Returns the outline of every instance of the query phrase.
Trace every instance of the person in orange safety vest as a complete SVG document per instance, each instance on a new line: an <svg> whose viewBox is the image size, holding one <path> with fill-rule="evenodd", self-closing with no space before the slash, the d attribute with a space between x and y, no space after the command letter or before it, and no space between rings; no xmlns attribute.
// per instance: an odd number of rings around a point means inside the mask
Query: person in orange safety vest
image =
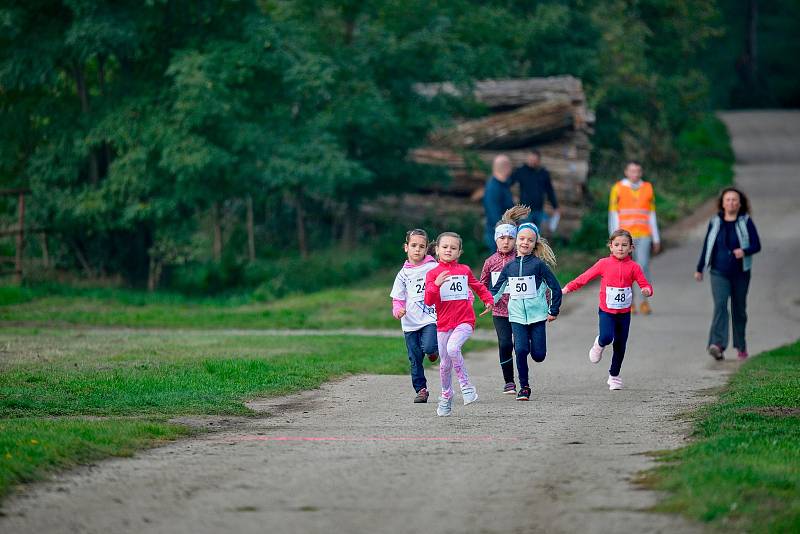
<svg viewBox="0 0 800 534"><path fill-rule="evenodd" d="M643 174L641 164L636 161L629 161L626 165L624 172L625 178L615 183L611 190L609 202L608 223L609 234L621 228L630 232L633 238L633 260L641 266L648 280L652 280L649 268L649 263L651 251L656 255L660 250L660 241L655 206L655 197L652 184L641 179ZM638 309L644 314L649 314L651 309L646 297ZM631 307L634 314L637 310L635 304Z"/></svg>

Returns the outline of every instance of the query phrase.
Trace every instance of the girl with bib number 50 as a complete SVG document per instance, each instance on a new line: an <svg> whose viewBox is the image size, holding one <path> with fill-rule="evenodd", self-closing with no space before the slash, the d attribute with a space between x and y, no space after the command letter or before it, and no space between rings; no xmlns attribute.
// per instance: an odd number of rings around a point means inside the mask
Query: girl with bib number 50
<svg viewBox="0 0 800 534"><path fill-rule="evenodd" d="M653 289L645 276L641 267L630 258L633 248L633 238L627 230L619 229L612 233L609 239L610 256L599 260L590 268L565 286L564 294L577 290L596 277L601 275L599 321L599 332L589 353L589 358L592 363L598 363L601 359L604 348L613 343L613 354L607 382L610 390L622 390L623 384L619 376L628 338L633 298L632 284L636 281L644 297L652 297Z"/></svg>
<svg viewBox="0 0 800 534"><path fill-rule="evenodd" d="M523 223L517 229L516 243L517 257L503 268L491 291L496 302L500 300L507 288L509 296L508 307L509 320L512 329L520 387L516 397L517 401L528 401L531 394L529 383L527 358L529 354L538 363L544 361L547 352L546 341L546 323L555 320L559 312L561 301L561 287L551 270L555 265L556 261L554 253L546 241L540 238L538 227L532 223ZM550 293L549 303L547 296L548 289Z"/></svg>
<svg viewBox="0 0 800 534"><path fill-rule="evenodd" d="M490 311L493 306L491 294L474 276L469 266L457 263L462 251L462 241L460 236L453 232L443 232L436 240L436 252L439 264L426 275L424 301L426 306L435 306L437 313L437 332L440 363L441 394L437 408L437 416L450 416L452 409L453 389L451 383L451 372L454 368L460 385L464 406L477 401L478 397L475 386L470 382L461 351L463 345L473 333L476 319L470 298L471 291L475 291L487 307L481 316Z"/></svg>

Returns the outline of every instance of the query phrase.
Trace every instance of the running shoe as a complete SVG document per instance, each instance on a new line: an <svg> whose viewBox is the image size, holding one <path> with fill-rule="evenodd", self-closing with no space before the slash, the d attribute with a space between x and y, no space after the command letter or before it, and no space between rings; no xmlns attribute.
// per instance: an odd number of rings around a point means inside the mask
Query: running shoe
<svg viewBox="0 0 800 534"><path fill-rule="evenodd" d="M516 400L519 401L529 401L531 393L531 390L529 386L525 386L520 388L519 392L517 393Z"/></svg>
<svg viewBox="0 0 800 534"><path fill-rule="evenodd" d="M472 385L468 385L466 386L462 386L461 390L463 398L463 402L465 406L472 403L476 402L478 400L478 396L476 390L476 388Z"/></svg>
<svg viewBox="0 0 800 534"><path fill-rule="evenodd" d="M427 403L429 397L429 393L427 389L425 388L421 388L417 393L416 397L415 397L413 402L416 403Z"/></svg>
<svg viewBox="0 0 800 534"><path fill-rule="evenodd" d="M437 361L439 357L438 353L433 353L435 354L428 354L427 356L429 361L431 362L435 362Z"/></svg>
<svg viewBox="0 0 800 534"><path fill-rule="evenodd" d="M503 389L503 393L506 394L512 395L516 394L516 390L515 383L513 382L508 382L510 383L506 383Z"/></svg>
<svg viewBox="0 0 800 534"><path fill-rule="evenodd" d="M619 390L623 389L623 382L619 376L613 377L615 376L609 376L607 383L609 387L609 390Z"/></svg>
<svg viewBox="0 0 800 534"><path fill-rule="evenodd" d="M438 401L439 400L437 408L437 415L441 417L451 416L452 406L452 397L450 398L439 397Z"/></svg>
<svg viewBox="0 0 800 534"><path fill-rule="evenodd" d="M739 350L737 356L739 360L746 360L749 356L748 352L745 350Z"/></svg>
<svg viewBox="0 0 800 534"><path fill-rule="evenodd" d="M604 347L599 344L599 335L595 340L592 346L589 351L589 360L593 363L597 363L601 360Z"/></svg>
<svg viewBox="0 0 800 534"><path fill-rule="evenodd" d="M724 349L718 345L714 344L710 344L707 350L708 352L715 360L720 361L724 359L723 352Z"/></svg>

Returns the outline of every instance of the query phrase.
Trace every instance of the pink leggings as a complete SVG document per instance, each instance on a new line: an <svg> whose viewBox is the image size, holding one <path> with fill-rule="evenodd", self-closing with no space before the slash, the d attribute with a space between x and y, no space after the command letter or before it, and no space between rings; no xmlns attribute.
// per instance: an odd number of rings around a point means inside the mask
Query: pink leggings
<svg viewBox="0 0 800 534"><path fill-rule="evenodd" d="M448 332L437 332L440 361L440 374L442 393L442 397L447 398L451 398L453 394L451 379L451 370L454 368L459 382L462 388L471 385L460 349L473 333L473 329L469 324L463 323Z"/></svg>

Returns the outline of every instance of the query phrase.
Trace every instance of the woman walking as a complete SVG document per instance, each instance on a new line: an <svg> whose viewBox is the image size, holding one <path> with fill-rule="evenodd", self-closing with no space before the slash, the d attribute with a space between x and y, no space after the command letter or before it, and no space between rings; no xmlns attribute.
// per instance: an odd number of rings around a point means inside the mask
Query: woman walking
<svg viewBox="0 0 800 534"><path fill-rule="evenodd" d="M722 190L718 203L718 212L709 223L707 232L694 277L698 282L703 280L703 271L709 268L714 306L713 316L709 336L708 352L716 360L721 360L729 339L728 328L728 301L730 301L733 336L733 345L737 350L739 359L746 359L748 355L745 338L745 332L747 320L746 301L751 275L752 256L761 250L760 240L755 226L749 215L749 201L743 192L732 186Z"/></svg>

